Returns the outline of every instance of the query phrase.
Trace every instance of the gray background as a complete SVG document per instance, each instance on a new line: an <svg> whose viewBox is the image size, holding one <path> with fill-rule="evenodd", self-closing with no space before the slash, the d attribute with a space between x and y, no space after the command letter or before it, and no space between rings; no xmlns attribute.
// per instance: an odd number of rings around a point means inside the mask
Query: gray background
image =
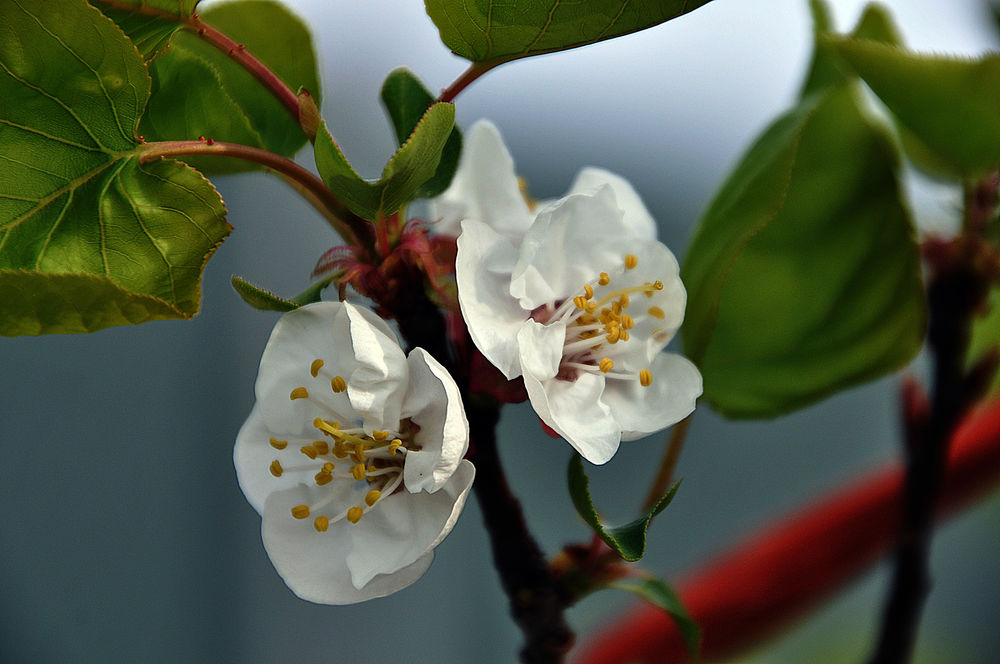
<svg viewBox="0 0 1000 664"><path fill-rule="evenodd" d="M454 532L438 549L437 560L425 578L395 596L350 607L319 607L296 599L276 576L259 543L259 519L240 494L231 465L232 440L251 406L257 360L276 317L245 307L227 284L233 272L287 295L300 291L317 256L338 241L315 214L272 177L253 175L217 180L236 230L206 269L203 311L195 320L106 330L93 335L0 340L0 402L3 448L0 474L0 662L508 662L520 646L491 564L478 509L472 499ZM600 165L630 178L661 225L661 238L681 256L700 210L747 142L792 101L808 56L811 31L804 0L718 0L691 15L649 31L587 49L510 64L489 74L458 98L458 118L463 127L484 116L498 123L535 197L559 196L582 165ZM695 420L679 471L686 481L674 504L655 524L646 565L670 577L798 503L896 455L896 377L891 377L773 422L733 424L702 408ZM292 3L313 26L323 61L324 117L361 173L375 177L392 150L391 135L376 102L381 79L393 67L406 63L435 88L448 84L464 66L441 46L419 0L371 2L300 0ZM942 530L934 549L936 583L920 644L924 653L947 653L939 662L997 662L998 504L994 497ZM563 476L569 448L539 431L529 407L509 408L502 422L502 451L510 478L546 551L587 538L566 496ZM812 661L818 651L848 662L870 643L885 578L881 572L870 575L759 661ZM924 49L975 53L994 46L994 35L978 2L891 1L911 45ZM610 464L591 473L598 502L610 516L631 517L646 488L663 443L658 438L626 445ZM585 634L629 604L628 598L606 593L587 599L569 613L574 626ZM953 190L925 182L918 197L921 224L937 225L956 205ZM861 2L836 2L839 26L853 24Z"/></svg>

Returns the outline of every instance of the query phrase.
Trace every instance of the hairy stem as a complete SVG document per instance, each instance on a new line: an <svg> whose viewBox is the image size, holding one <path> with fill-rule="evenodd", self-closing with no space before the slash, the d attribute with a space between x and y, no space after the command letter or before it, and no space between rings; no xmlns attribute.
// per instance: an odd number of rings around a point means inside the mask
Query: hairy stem
<svg viewBox="0 0 1000 664"><path fill-rule="evenodd" d="M369 225L351 213L349 209L327 189L324 183L315 175L294 161L260 148L232 143L208 140L190 141L169 141L145 143L140 147L141 161L146 162L163 157L200 156L216 156L236 158L260 164L275 172L306 198L347 242L358 244L360 240L370 237Z"/></svg>

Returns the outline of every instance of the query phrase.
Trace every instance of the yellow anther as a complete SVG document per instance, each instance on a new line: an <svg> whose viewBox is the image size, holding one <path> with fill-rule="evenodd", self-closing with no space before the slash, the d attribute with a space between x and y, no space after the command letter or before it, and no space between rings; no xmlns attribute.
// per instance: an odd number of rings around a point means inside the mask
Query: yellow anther
<svg viewBox="0 0 1000 664"><path fill-rule="evenodd" d="M606 357L600 361L599 365L599 369L604 373L608 373L614 366L613 362L610 358Z"/></svg>
<svg viewBox="0 0 1000 664"><path fill-rule="evenodd" d="M283 474L283 469L279 461L276 458L270 465L269 469L271 474L275 477L279 477Z"/></svg>
<svg viewBox="0 0 1000 664"><path fill-rule="evenodd" d="M351 467L351 473L355 480L359 481L365 479L367 471L366 467L363 463L359 463Z"/></svg>
<svg viewBox="0 0 1000 664"><path fill-rule="evenodd" d="M282 450L286 448L288 444L288 441L281 440L271 437L269 442L272 447L278 450Z"/></svg>
<svg viewBox="0 0 1000 664"><path fill-rule="evenodd" d="M311 445L301 446L300 451L311 459L316 459L318 455L316 448Z"/></svg>
<svg viewBox="0 0 1000 664"><path fill-rule="evenodd" d="M381 491L377 490L370 490L366 495L364 500L366 504L370 507L374 505L381 497Z"/></svg>
<svg viewBox="0 0 1000 664"><path fill-rule="evenodd" d="M391 455L396 455L398 450L402 445L402 441L398 438L391 440L388 449Z"/></svg>
<svg viewBox="0 0 1000 664"><path fill-rule="evenodd" d="M611 305L611 313L616 317L620 315L622 311L622 305L620 301L614 301Z"/></svg>
<svg viewBox="0 0 1000 664"><path fill-rule="evenodd" d="M290 395L290 399L293 400L307 398L309 397L308 390L304 387L297 387L291 391Z"/></svg>
<svg viewBox="0 0 1000 664"><path fill-rule="evenodd" d="M319 371L322 367L324 365L324 361L321 359L315 359L311 364L310 368L310 372L313 377L317 377Z"/></svg>
<svg viewBox="0 0 1000 664"><path fill-rule="evenodd" d="M624 312L621 316L621 327L627 330L633 328L635 324L634 321L630 315Z"/></svg>
<svg viewBox="0 0 1000 664"><path fill-rule="evenodd" d="M587 300L582 296L576 296L573 300L574 304L577 308L582 310L586 308L587 304Z"/></svg>
<svg viewBox="0 0 1000 664"><path fill-rule="evenodd" d="M607 286L610 282L610 278L608 274L604 272L601 272L599 278L598 283L602 286Z"/></svg>
<svg viewBox="0 0 1000 664"><path fill-rule="evenodd" d="M307 518L310 514L310 508L306 505L298 505L290 509L291 513L294 518L299 519L303 519Z"/></svg>
<svg viewBox="0 0 1000 664"><path fill-rule="evenodd" d="M648 309L648 314L658 319L665 319L665 313L661 308L657 306L653 306Z"/></svg>
<svg viewBox="0 0 1000 664"><path fill-rule="evenodd" d="M348 521L355 524L359 522L362 517L364 513L364 509L360 506L356 506L350 508L347 513L346 517Z"/></svg>
<svg viewBox="0 0 1000 664"><path fill-rule="evenodd" d="M627 254L624 259L624 265L626 269L630 270L636 267L638 262L638 258L633 254Z"/></svg>
<svg viewBox="0 0 1000 664"><path fill-rule="evenodd" d="M360 445L355 445L352 450L350 456L352 460L359 464L364 462L366 458L364 451L364 447Z"/></svg>
<svg viewBox="0 0 1000 664"><path fill-rule="evenodd" d="M630 339L630 335L628 331L623 329L621 332L620 340L623 341L627 341Z"/></svg>
<svg viewBox="0 0 1000 664"><path fill-rule="evenodd" d="M327 532L329 525L329 521L328 517L324 516L318 516L314 522L314 526L317 532Z"/></svg>
<svg viewBox="0 0 1000 664"><path fill-rule="evenodd" d="M650 385L652 381L652 373L648 370L642 370L639 373L639 377L640 383L644 388Z"/></svg>
<svg viewBox="0 0 1000 664"><path fill-rule="evenodd" d="M343 441L337 438L334 443L333 453L336 458L345 458L349 455L345 445Z"/></svg>
<svg viewBox="0 0 1000 664"><path fill-rule="evenodd" d="M618 301L623 309L627 308L630 303L630 299L627 293L622 293Z"/></svg>
<svg viewBox="0 0 1000 664"><path fill-rule="evenodd" d="M621 328L616 325L608 328L609 330L608 334L606 335L606 339L609 343L613 344L617 343L620 339L621 333L622 332Z"/></svg>
<svg viewBox="0 0 1000 664"><path fill-rule="evenodd" d="M332 473L332 472L335 468L334 464L330 462L326 462L322 467L322 471L326 473Z"/></svg>
<svg viewBox="0 0 1000 664"><path fill-rule="evenodd" d="M584 298L588 300L594 297L594 293L593 288L589 284L584 286Z"/></svg>
<svg viewBox="0 0 1000 664"><path fill-rule="evenodd" d="M386 431L378 430L374 430L372 433L372 438L377 441L381 442L387 440L390 434Z"/></svg>
<svg viewBox="0 0 1000 664"><path fill-rule="evenodd" d="M590 300L585 303L584 309L587 313L592 314L597 310L598 306L596 301Z"/></svg>
<svg viewBox="0 0 1000 664"><path fill-rule="evenodd" d="M653 283L653 288L658 291L659 291L663 290L664 286L664 284L659 280L658 280Z"/></svg>
<svg viewBox="0 0 1000 664"><path fill-rule="evenodd" d="M333 479L332 474L321 471L314 476L315 481L318 486L322 486L332 481Z"/></svg>
<svg viewBox="0 0 1000 664"><path fill-rule="evenodd" d="M321 456L325 455L329 453L329 446L327 442L323 440L318 440L312 442L311 446L316 450L317 454Z"/></svg>
<svg viewBox="0 0 1000 664"><path fill-rule="evenodd" d="M331 387L334 393L341 393L346 391L347 387L346 382L344 378L340 376L335 376L331 381Z"/></svg>

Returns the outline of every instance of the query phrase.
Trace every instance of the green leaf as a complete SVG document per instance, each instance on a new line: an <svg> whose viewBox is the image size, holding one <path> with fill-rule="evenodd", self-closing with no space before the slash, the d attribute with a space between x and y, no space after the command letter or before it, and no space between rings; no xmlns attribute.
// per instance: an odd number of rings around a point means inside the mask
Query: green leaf
<svg viewBox="0 0 1000 664"><path fill-rule="evenodd" d="M0 4L0 288L5 294L3 313L5 333L79 332L170 317L190 317L199 310L200 278L206 261L230 231L222 202L213 186L189 166L170 160L143 163L135 129L150 86L144 63L135 48L109 19L82 0L55 0L43 3L12 0Z"/></svg>
<svg viewBox="0 0 1000 664"><path fill-rule="evenodd" d="M231 277L231 282L234 289L246 303L257 309L284 312L290 311L306 304L320 301L322 292L326 288L343 273L338 272L323 279L311 285L306 291L291 299L283 298L271 292L254 285L247 281L235 275Z"/></svg>
<svg viewBox="0 0 1000 664"><path fill-rule="evenodd" d="M325 123L320 124L315 143L315 159L320 175L328 188L356 214L366 219L373 220L392 214L415 197L421 186L434 177L454 124L454 104L438 103L430 107L423 115L409 138L389 161L378 181L370 182L360 177L346 159L327 129Z"/></svg>
<svg viewBox="0 0 1000 664"><path fill-rule="evenodd" d="M996 169L1000 164L1000 56L992 54L976 60L917 54L899 48L860 39L830 39L829 45L851 65L893 114L898 125L920 143L923 148L934 156L935 161L960 177L973 177Z"/></svg>
<svg viewBox="0 0 1000 664"><path fill-rule="evenodd" d="M668 505L676 494L680 483L676 483L648 510L638 518L624 525L616 527L609 527L602 523L594 505L589 490L589 480L584 470L582 457L575 452L569 463L567 479L571 499L579 515L624 561L633 562L641 559L645 551L646 532L650 521Z"/></svg>
<svg viewBox="0 0 1000 664"><path fill-rule="evenodd" d="M657 606L669 614L680 632L691 660L697 660L701 642L701 631L699 626L686 610L680 598L672 588L660 579L650 578L639 582L629 580L612 583L607 587L632 593Z"/></svg>
<svg viewBox="0 0 1000 664"><path fill-rule="evenodd" d="M425 0L426 11L438 28L442 42L456 54L474 62L492 65L524 57L579 47L645 29L675 18L707 4L710 0L659 0L655 2L632 2L628 0L588 0L584 2L562 2L558 0L508 0L501 3L494 0Z"/></svg>
<svg viewBox="0 0 1000 664"><path fill-rule="evenodd" d="M747 153L704 214L684 262L682 277L688 291L688 307L682 331L686 353L699 366L704 378L704 396L717 410L731 417L768 417L791 411L847 387L900 368L918 352L924 335L925 311L918 242L898 184L899 157L887 134L859 110L857 85L847 83L810 97L771 126Z"/></svg>
<svg viewBox="0 0 1000 664"><path fill-rule="evenodd" d="M290 158L308 141L296 118L244 68L221 51L188 30L174 36L170 50L150 64L153 86L148 109L141 123L140 132L149 140L195 139L201 136L258 147ZM242 0L215 6L201 14L202 20L248 48L251 53L294 90L301 87L310 91L319 104L319 87L316 60L309 31L303 23L280 4L266 0ZM261 167L242 161L215 158L185 159L203 171L215 173L243 171Z"/></svg>
<svg viewBox="0 0 1000 664"><path fill-rule="evenodd" d="M172 36L182 25L181 21L191 18L199 0L90 0L90 2L118 24L139 50L145 60L149 61L165 51L168 47Z"/></svg>
<svg viewBox="0 0 1000 664"><path fill-rule="evenodd" d="M397 137L397 141L401 145L409 138L420 119L433 102L435 98L412 72L405 68L398 68L390 73L382 86L381 95L382 102L388 113ZM415 198L432 198L443 192L449 185L457 167L462 146L462 139L460 129L453 127L445 145L435 175L417 189Z"/></svg>

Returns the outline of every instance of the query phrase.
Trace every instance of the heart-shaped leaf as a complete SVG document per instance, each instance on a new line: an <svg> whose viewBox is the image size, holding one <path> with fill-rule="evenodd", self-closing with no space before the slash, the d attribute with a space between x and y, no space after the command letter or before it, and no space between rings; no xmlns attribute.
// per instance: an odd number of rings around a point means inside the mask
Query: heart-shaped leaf
<svg viewBox="0 0 1000 664"><path fill-rule="evenodd" d="M166 50L174 33L182 26L181 21L192 17L199 0L91 0L92 3L118 24L134 43L147 61L151 60Z"/></svg>
<svg viewBox="0 0 1000 664"><path fill-rule="evenodd" d="M0 292L4 292L4 333L81 332L163 318L191 317L199 308L201 275L206 261L230 231L222 202L213 186L192 168L166 159L145 163L135 131L151 85L142 58L113 22L82 0L51 0L44 3L12 0L0 4Z"/></svg>

